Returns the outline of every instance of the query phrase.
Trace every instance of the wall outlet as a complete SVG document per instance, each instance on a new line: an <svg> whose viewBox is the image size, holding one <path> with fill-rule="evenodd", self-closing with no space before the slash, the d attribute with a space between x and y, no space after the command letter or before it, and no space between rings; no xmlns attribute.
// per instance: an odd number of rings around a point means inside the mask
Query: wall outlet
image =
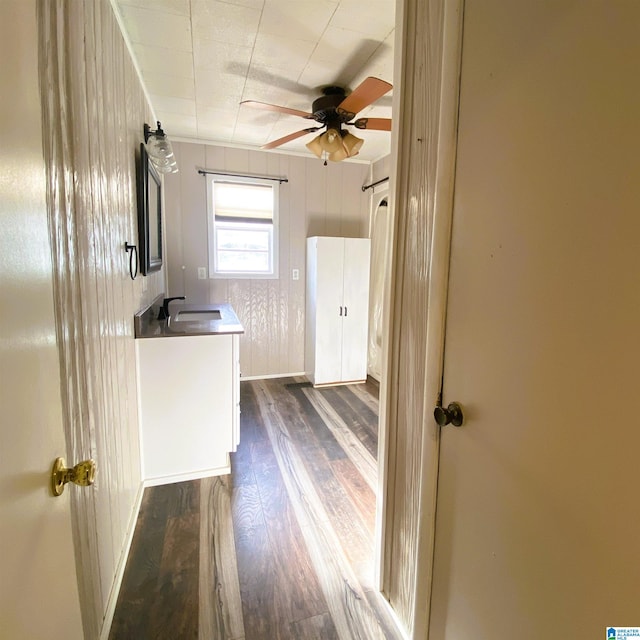
<svg viewBox="0 0 640 640"><path fill-rule="evenodd" d="M292 279L295 280L299 280L299 269L293 269L292 272Z"/></svg>
<svg viewBox="0 0 640 640"><path fill-rule="evenodd" d="M199 267L198 270L198 279L205 279L207 278L206 267Z"/></svg>

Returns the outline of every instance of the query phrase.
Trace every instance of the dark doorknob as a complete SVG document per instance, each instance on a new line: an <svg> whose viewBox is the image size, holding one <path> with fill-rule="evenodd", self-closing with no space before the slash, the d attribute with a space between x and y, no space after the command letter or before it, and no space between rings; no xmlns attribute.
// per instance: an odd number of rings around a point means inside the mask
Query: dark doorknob
<svg viewBox="0 0 640 640"><path fill-rule="evenodd" d="M434 414L434 418L439 426L445 426L449 424L458 427L462 425L464 418L461 406L456 402L452 402L445 408L440 405L440 404L435 407Z"/></svg>

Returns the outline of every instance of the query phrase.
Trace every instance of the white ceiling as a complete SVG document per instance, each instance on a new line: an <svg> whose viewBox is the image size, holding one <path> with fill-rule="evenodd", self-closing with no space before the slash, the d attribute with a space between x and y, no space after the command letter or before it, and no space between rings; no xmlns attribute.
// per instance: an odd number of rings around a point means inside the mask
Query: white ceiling
<svg viewBox="0 0 640 640"><path fill-rule="evenodd" d="M394 0L115 0L155 112L169 138L258 147L270 141L313 125L313 121L238 105L242 100L252 100L285 106L309 112L313 100L321 95L321 87L329 85L340 85L352 90L369 75L393 83ZM389 153L391 133L387 132L349 130L366 140L357 159L373 161ZM391 117L391 92L360 113L360 117ZM283 151L309 153L305 146L315 134L309 134L278 148Z"/></svg>

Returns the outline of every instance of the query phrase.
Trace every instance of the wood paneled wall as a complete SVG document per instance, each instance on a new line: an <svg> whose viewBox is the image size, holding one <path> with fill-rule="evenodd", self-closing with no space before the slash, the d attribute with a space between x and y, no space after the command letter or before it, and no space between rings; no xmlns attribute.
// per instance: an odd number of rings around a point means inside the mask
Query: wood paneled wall
<svg viewBox="0 0 640 640"><path fill-rule="evenodd" d="M369 164L346 162L324 166L322 161L298 156L191 143L173 143L180 172L167 176L165 184L167 266L169 296L185 295L190 302L230 302L246 330L241 339L241 368L243 377L275 376L304 372L305 282L305 238L313 235L367 237L369 226L369 194L360 189L369 180ZM199 168L236 173L285 177L289 180L280 187L279 231L279 277L275 279L198 279L197 267L208 267L206 178L196 172ZM292 269L299 269L299 280L292 280Z"/></svg>
<svg viewBox="0 0 640 640"><path fill-rule="evenodd" d="M143 136L143 123L154 121L108 0L49 0L38 3L41 91L43 110L43 142L47 173L48 203L54 260L55 300L68 461L71 465L89 457L96 459L98 470L95 485L89 489L68 491L73 507L76 556L86 638L98 638L118 571L123 565L127 536L135 523L141 482L133 314L163 290L163 272L132 281L129 275L128 256L124 249L125 240L137 245L135 155ZM73 579L71 567L67 579Z"/></svg>

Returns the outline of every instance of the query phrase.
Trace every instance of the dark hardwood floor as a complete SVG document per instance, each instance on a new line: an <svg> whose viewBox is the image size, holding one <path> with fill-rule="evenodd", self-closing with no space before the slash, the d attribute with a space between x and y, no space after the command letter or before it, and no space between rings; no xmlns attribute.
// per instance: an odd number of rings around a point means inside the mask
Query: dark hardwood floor
<svg viewBox="0 0 640 640"><path fill-rule="evenodd" d="M146 489L111 629L110 640L179 639L193 638L201 640L353 639L399 638L378 593L373 589L373 549L377 471L377 386L372 382L359 385L314 389L302 378L244 381L241 386L241 444L231 460L231 475Z"/></svg>

